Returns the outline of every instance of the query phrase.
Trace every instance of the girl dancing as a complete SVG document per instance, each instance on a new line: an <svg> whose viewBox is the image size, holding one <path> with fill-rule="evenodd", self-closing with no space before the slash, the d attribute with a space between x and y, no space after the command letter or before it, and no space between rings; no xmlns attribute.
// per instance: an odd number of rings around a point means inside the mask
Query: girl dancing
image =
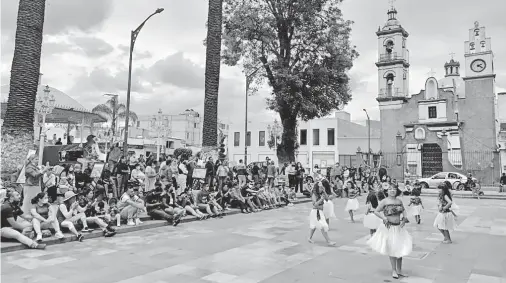
<svg viewBox="0 0 506 283"><path fill-rule="evenodd" d="M322 234L327 242L328 246L335 246L335 242L331 241L328 235L329 226L325 220L325 215L323 211L323 206L324 202L328 200L328 196L324 193L323 186L319 186L311 192L313 207L309 215L309 235L308 242L313 244L312 238L316 229L321 230Z"/></svg>
<svg viewBox="0 0 506 283"><path fill-rule="evenodd" d="M401 191L393 186L389 186L388 193L388 197L382 200L378 205L374 214L382 219L384 223L380 225L377 231L366 243L375 251L383 255L387 255L389 256L392 269L392 278L397 279L400 277L404 277L402 270L402 258L410 254L413 246L412 238L404 227L407 219L405 214L405 210L402 201L397 198L401 193Z"/></svg>
<svg viewBox="0 0 506 283"><path fill-rule="evenodd" d="M384 193L380 191L376 193L374 190L370 190L369 194L366 201L367 207L366 215L364 217L363 223L365 228L369 228L371 237L372 237L378 228L382 223L382 219L375 215L374 212L378 206L379 202L385 198Z"/></svg>
<svg viewBox="0 0 506 283"><path fill-rule="evenodd" d="M420 197L420 190L416 189L415 188L412 192L413 197L410 200L409 206L411 207L411 213L415 218L417 224L420 224L421 220L420 216L421 214L422 209L424 209L424 207L422 201Z"/></svg>
<svg viewBox="0 0 506 283"><path fill-rule="evenodd" d="M450 191L450 187L445 184L446 183L442 183L437 187L440 191L438 209L439 207L439 212L436 217L434 222L434 226L441 232L444 237L443 243L448 244L452 243L450 235L450 231L454 230L456 226L454 215L450 208L451 208L452 204L452 199Z"/></svg>
<svg viewBox="0 0 506 283"><path fill-rule="evenodd" d="M359 203L356 197L358 193L355 185L352 181L348 181L346 185L347 185L348 191L348 200L345 209L349 214L350 216L351 222L354 223L354 211L358 210L359 208Z"/></svg>
<svg viewBox="0 0 506 283"><path fill-rule="evenodd" d="M334 205L332 200L336 197L336 195L332 189L330 184L328 180L327 179L323 179L322 181L318 183L318 187L323 186L324 191L328 198L324 203L323 206L323 210L326 220L327 224L330 229L330 218L335 219L336 219L336 217L334 209Z"/></svg>

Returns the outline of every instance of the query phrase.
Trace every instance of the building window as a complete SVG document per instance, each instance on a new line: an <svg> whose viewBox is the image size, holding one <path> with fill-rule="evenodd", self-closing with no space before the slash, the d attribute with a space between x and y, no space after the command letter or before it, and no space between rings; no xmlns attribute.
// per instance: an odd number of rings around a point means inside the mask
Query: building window
<svg viewBox="0 0 506 283"><path fill-rule="evenodd" d="M428 109L428 113L429 119L437 118L437 110L436 106L429 106Z"/></svg>
<svg viewBox="0 0 506 283"><path fill-rule="evenodd" d="M320 135L319 129L313 129L313 145L320 145L320 141L319 136L320 138L319 133Z"/></svg>
<svg viewBox="0 0 506 283"><path fill-rule="evenodd" d="M240 144L240 132L235 132L234 135L234 146L239 146Z"/></svg>
<svg viewBox="0 0 506 283"><path fill-rule="evenodd" d="M139 129L140 125L140 121L137 121L137 126Z"/></svg>
<svg viewBox="0 0 506 283"><path fill-rule="evenodd" d="M335 139L334 134L335 136L335 132L334 128L328 128L327 132L328 136L327 143L330 147L331 146L335 145Z"/></svg>
<svg viewBox="0 0 506 283"><path fill-rule="evenodd" d="M307 145L307 130L305 129L301 129L300 132L300 145Z"/></svg>
<svg viewBox="0 0 506 283"><path fill-rule="evenodd" d="M265 146L265 131L259 131L259 146Z"/></svg>
<svg viewBox="0 0 506 283"><path fill-rule="evenodd" d="M246 146L251 146L251 132L248 131L246 137Z"/></svg>
<svg viewBox="0 0 506 283"><path fill-rule="evenodd" d="M197 123L194 123L194 128L197 128Z"/></svg>

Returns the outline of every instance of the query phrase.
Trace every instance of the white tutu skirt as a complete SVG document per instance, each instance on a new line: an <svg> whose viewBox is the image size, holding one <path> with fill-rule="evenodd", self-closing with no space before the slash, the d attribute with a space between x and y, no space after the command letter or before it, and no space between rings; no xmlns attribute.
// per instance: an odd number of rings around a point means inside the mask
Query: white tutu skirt
<svg viewBox="0 0 506 283"><path fill-rule="evenodd" d="M365 227L369 229L376 230L383 222L382 220L373 213L368 213L368 214L364 216L363 223L364 227Z"/></svg>
<svg viewBox="0 0 506 283"><path fill-rule="evenodd" d="M326 201L325 201L323 205L323 210L324 214L327 219L331 218L335 219L336 217L334 210L334 205L332 201L330 200Z"/></svg>
<svg viewBox="0 0 506 283"><path fill-rule="evenodd" d="M329 227L325 219L325 215L323 211L323 210L312 209L310 212L309 217L309 228L311 229L315 229L327 231L329 230ZM317 215L318 211L320 216L320 220L317 219Z"/></svg>
<svg viewBox="0 0 506 283"><path fill-rule="evenodd" d="M420 216L422 211L423 211L423 209L421 205L414 205L410 208L409 213L413 216Z"/></svg>
<svg viewBox="0 0 506 283"><path fill-rule="evenodd" d="M399 225L395 226L391 225L389 229L382 223L374 234L366 243L375 251L383 255L400 258L408 255L412 252L413 246L413 241L411 236L406 229L402 228Z"/></svg>
<svg viewBox="0 0 506 283"><path fill-rule="evenodd" d="M359 209L359 203L357 199L355 198L353 199L349 199L347 202L345 209L345 211L351 211L349 210L355 211Z"/></svg>
<svg viewBox="0 0 506 283"><path fill-rule="evenodd" d="M451 212L447 212L443 213L439 212L436 217L434 223L434 227L438 229L452 231L457 227L454 216Z"/></svg>

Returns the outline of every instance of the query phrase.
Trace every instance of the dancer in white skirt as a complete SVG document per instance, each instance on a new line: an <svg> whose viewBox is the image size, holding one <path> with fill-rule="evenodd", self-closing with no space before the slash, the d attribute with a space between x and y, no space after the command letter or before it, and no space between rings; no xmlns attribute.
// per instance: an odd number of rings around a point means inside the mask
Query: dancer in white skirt
<svg viewBox="0 0 506 283"><path fill-rule="evenodd" d="M443 243L448 244L452 243L450 235L450 231L454 230L456 226L454 215L450 208L451 208L452 204L452 199L450 191L450 187L445 184L446 183L442 183L437 187L440 191L439 200L439 204L438 206L439 212L436 217L434 222L434 226L441 232L444 237Z"/></svg>
<svg viewBox="0 0 506 283"><path fill-rule="evenodd" d="M412 251L413 245L412 238L404 227L407 222L406 214L404 206L401 200L397 198L402 192L393 186L389 186L388 193L388 197L382 200L374 213L383 220L383 224L381 224L375 234L366 243L375 251L383 255L387 255L389 256L392 269L392 277L396 279L400 277L404 277L402 269L402 257L409 255Z"/></svg>
<svg viewBox="0 0 506 283"><path fill-rule="evenodd" d="M410 200L410 202L408 206L410 207L410 214L414 216L416 221L418 225L419 224L421 223L421 216L420 218L421 213L424 208L422 201L420 197L420 190L418 189L413 189L412 192L413 197Z"/></svg>
<svg viewBox="0 0 506 283"><path fill-rule="evenodd" d="M325 215L323 211L323 206L324 202L328 200L328 195L323 191L323 186L319 186L314 189L311 193L313 207L309 215L309 233L308 242L313 243L312 238L316 229L321 230L322 234L327 242L327 244L331 246L335 246L335 242L331 241L328 235L328 230L329 228L327 223L325 220Z"/></svg>
<svg viewBox="0 0 506 283"><path fill-rule="evenodd" d="M359 203L356 197L358 193L358 192L354 183L350 181L349 181L345 184L347 185L348 193L348 198L349 198L346 205L345 210L349 213L351 222L355 223L354 218L354 211L355 211L359 209Z"/></svg>
<svg viewBox="0 0 506 283"><path fill-rule="evenodd" d="M325 200L324 204L323 205L323 209L326 221L330 230L330 218L335 219L337 218L335 214L333 201L337 196L334 191L333 191L329 182L327 179L323 179L318 184L318 186L323 186L324 191L327 196L328 196L328 200Z"/></svg>
<svg viewBox="0 0 506 283"><path fill-rule="evenodd" d="M366 201L367 207L366 215L364 217L363 223L365 227L369 229L371 237L372 237L378 228L383 222L382 219L375 215L374 212L378 205L379 201L383 200L386 197L382 191L378 191L370 190L369 194Z"/></svg>

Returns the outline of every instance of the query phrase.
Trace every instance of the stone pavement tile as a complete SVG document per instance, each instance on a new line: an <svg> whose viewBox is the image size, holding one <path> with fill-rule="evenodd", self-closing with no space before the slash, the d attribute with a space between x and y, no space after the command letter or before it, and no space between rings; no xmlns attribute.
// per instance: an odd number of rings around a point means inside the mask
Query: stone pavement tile
<svg viewBox="0 0 506 283"><path fill-rule="evenodd" d="M470 279L466 282L469 283L505 283L506 281L506 279L504 278L490 276L478 274L473 273L469 278Z"/></svg>
<svg viewBox="0 0 506 283"><path fill-rule="evenodd" d="M37 273L30 274L26 274L20 273L20 274L4 276L2 274L1 280L2 282L17 283L26 283L42 283L46 282L50 283L54 282L57 278L48 275Z"/></svg>
<svg viewBox="0 0 506 283"><path fill-rule="evenodd" d="M193 269L188 270L181 273L181 274L190 276L199 279L197 278L202 278L209 275L213 273L214 272L209 270L197 268L193 268Z"/></svg>
<svg viewBox="0 0 506 283"><path fill-rule="evenodd" d="M236 281L234 280L238 277L237 276L229 274L219 272L215 272L204 277L202 279L212 282L219 283L226 283L230 282L231 283Z"/></svg>
<svg viewBox="0 0 506 283"><path fill-rule="evenodd" d="M402 283L433 283L434 281L434 280L421 277L417 277L409 276L410 277L406 277L399 280Z"/></svg>
<svg viewBox="0 0 506 283"><path fill-rule="evenodd" d="M437 276L433 282L434 283L467 283L468 281L469 275L465 276L456 276L448 274L439 274L441 275Z"/></svg>

